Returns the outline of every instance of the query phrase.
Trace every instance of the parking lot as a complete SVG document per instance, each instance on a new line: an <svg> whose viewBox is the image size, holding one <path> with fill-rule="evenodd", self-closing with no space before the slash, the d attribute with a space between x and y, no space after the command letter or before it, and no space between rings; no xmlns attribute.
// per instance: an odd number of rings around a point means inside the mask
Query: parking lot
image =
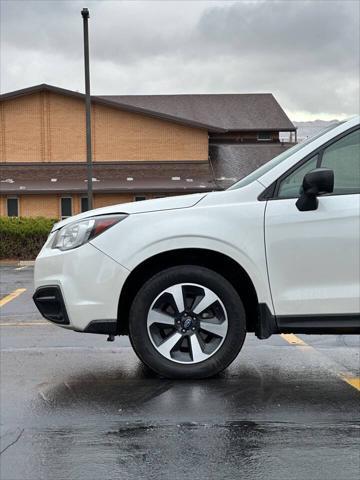
<svg viewBox="0 0 360 480"><path fill-rule="evenodd" d="M219 377L200 381L174 381L158 378L139 363L126 337L117 337L114 343L108 343L105 336L75 333L53 326L41 318L32 302L32 267L11 266L1 266L1 471L0 480L79 479L210 479L343 480L358 479L360 471L360 433L359 336L274 336L264 342L248 334L244 348L235 362Z"/></svg>

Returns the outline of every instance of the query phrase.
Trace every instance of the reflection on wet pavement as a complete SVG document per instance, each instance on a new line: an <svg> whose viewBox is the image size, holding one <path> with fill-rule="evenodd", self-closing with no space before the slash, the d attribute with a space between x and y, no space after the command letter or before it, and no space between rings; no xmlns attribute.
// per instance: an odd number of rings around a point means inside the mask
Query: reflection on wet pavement
<svg viewBox="0 0 360 480"><path fill-rule="evenodd" d="M215 378L201 381L175 381L159 378L139 363L126 339L120 338L113 344L106 343L105 338L97 335L82 335L46 325L1 327L1 465L0 480L106 480L116 478L123 480L155 479L234 480L358 480L360 465L360 397L358 391L341 380L332 370L327 358L356 374L359 362L359 337L324 336L306 337L306 343L312 342L314 349L302 350L275 336L266 341L259 341L252 335L248 335L244 349L231 367ZM27 296L5 307L2 321L21 322L26 308Z"/></svg>

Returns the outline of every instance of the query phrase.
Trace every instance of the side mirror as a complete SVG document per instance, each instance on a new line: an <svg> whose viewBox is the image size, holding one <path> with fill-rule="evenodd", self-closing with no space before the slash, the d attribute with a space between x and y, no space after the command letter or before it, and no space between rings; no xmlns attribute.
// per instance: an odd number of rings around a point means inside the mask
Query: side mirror
<svg viewBox="0 0 360 480"><path fill-rule="evenodd" d="M316 210L318 206L318 196L324 194L333 192L334 184L334 174L333 170L325 168L317 168L307 173L304 177L302 187L302 192L296 203L298 210L305 211Z"/></svg>

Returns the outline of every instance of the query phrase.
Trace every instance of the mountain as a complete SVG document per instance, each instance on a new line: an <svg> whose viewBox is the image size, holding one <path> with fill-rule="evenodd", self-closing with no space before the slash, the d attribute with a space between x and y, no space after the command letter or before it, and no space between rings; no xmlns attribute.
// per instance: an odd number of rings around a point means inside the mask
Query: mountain
<svg viewBox="0 0 360 480"><path fill-rule="evenodd" d="M335 119L329 121L319 120L304 122L293 122L295 126L296 126L298 130L297 137L299 142L303 141L308 138L318 134L330 127L339 124L339 120Z"/></svg>

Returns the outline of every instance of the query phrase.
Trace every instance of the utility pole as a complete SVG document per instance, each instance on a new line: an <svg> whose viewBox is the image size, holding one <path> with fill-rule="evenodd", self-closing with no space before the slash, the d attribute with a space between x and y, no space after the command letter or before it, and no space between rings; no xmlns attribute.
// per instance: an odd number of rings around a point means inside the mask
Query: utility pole
<svg viewBox="0 0 360 480"><path fill-rule="evenodd" d="M88 210L93 209L93 184L92 180L93 176L92 155L91 128L91 107L90 84L89 50L88 22L89 16L89 12L87 8L83 8L81 12L83 19L84 48L85 81L86 121L86 142L87 164L87 183L88 205Z"/></svg>

